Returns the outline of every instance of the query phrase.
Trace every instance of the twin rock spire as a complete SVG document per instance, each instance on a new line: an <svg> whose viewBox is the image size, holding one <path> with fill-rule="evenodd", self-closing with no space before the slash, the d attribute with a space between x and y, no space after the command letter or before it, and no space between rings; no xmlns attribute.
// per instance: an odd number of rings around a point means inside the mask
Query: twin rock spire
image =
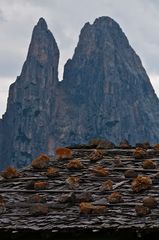
<svg viewBox="0 0 159 240"><path fill-rule="evenodd" d="M2 168L7 165L12 164L21 167L27 164L36 156L42 152L52 154L56 146L63 145L67 145L86 142L92 138L106 138L117 143L122 139L126 138L132 143L148 140L152 143L159 141L159 102L139 58L131 47L126 37L117 23L109 17L102 17L95 20L93 24L86 23L80 34L79 41L72 59L68 60L64 69L64 78L62 82L58 82L58 72L59 52L57 44L44 19L40 18L37 24L34 28L27 58L23 66L21 74L14 83L10 86L7 110L0 122L0 167Z"/></svg>

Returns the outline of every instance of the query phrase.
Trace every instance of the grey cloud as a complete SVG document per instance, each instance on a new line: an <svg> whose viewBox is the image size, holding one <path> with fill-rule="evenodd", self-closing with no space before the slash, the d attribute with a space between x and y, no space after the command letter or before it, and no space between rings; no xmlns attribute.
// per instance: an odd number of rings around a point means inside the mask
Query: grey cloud
<svg viewBox="0 0 159 240"><path fill-rule="evenodd" d="M4 22L5 20L4 14L2 10L0 8L0 22Z"/></svg>

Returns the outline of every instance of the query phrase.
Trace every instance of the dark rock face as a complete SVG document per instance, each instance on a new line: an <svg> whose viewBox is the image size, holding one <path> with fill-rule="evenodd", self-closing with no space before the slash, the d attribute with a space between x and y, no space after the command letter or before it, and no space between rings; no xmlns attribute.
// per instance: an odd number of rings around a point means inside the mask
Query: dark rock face
<svg viewBox="0 0 159 240"><path fill-rule="evenodd" d="M120 28L118 24L108 17L103 17L96 20L92 26L88 22L82 30L80 35L79 42L72 60L68 61L65 67L64 78L63 84L69 87L67 95L71 95L72 104L76 106L71 108L72 118L78 119L78 121L72 121L72 126L67 130L73 132L77 142L81 141L88 141L90 138L103 137L118 143L122 139L127 139L132 143L143 141L147 139L152 142L157 141L159 134L158 128L159 124L158 118L159 110L158 100L151 85L148 77L143 67L139 58L131 47L126 37Z"/></svg>
<svg viewBox="0 0 159 240"><path fill-rule="evenodd" d="M147 140L152 143L159 141L159 102L156 96L146 73L139 58L131 47L126 37L117 23L108 17L102 17L95 20L93 24L86 23L80 34L79 41L74 54L73 58L68 60L64 69L64 78L62 82L58 82L58 67L59 53L57 45L44 20L40 19L34 29L28 55L20 76L10 88L7 110L0 126L4 132L0 134L2 140L1 147L2 148L0 158L6 164L15 161L15 165L22 166L27 163L34 157L42 152L51 153L57 145L68 145L86 142L93 138L103 138L118 143L123 139L128 139L131 144Z"/></svg>
<svg viewBox="0 0 159 240"><path fill-rule="evenodd" d="M10 86L7 110L3 118L3 139L1 155L6 166L9 163L20 167L30 162L33 156L40 152L44 152L48 149L50 130L50 125L52 114L52 110L55 109L55 101L56 89L58 81L58 71L59 51L53 35L48 29L45 20L41 18L35 27L33 31L31 43L29 49L27 58L23 66L21 74L14 83Z"/></svg>

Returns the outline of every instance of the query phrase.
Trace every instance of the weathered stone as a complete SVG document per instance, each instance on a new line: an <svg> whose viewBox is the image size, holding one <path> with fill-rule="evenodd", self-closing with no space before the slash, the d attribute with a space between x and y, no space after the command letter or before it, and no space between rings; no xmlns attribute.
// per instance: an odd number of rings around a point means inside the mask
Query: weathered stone
<svg viewBox="0 0 159 240"><path fill-rule="evenodd" d="M14 167L8 166L10 167L5 168L3 172L1 174L2 177L7 179L16 178L20 176L20 174Z"/></svg>
<svg viewBox="0 0 159 240"><path fill-rule="evenodd" d="M60 198L59 197L59 202L64 203L69 203L73 204L75 202L76 198L75 194L76 193L72 192L67 194L62 194Z"/></svg>
<svg viewBox="0 0 159 240"><path fill-rule="evenodd" d="M135 205L135 209L137 216L142 217L150 213L150 209L148 207L142 206L137 205L136 207Z"/></svg>
<svg viewBox="0 0 159 240"><path fill-rule="evenodd" d="M36 216L47 215L49 211L49 209L47 205L46 204L37 203L33 204L30 208L29 211L31 215Z"/></svg>
<svg viewBox="0 0 159 240"><path fill-rule="evenodd" d="M95 149L88 157L92 162L95 161L97 161L103 158L103 155L102 151Z"/></svg>
<svg viewBox="0 0 159 240"><path fill-rule="evenodd" d="M38 194L34 194L29 197L28 198L28 202L31 203L46 203L46 198Z"/></svg>
<svg viewBox="0 0 159 240"><path fill-rule="evenodd" d="M46 169L48 166L50 160L49 157L45 156L47 155L42 154L41 155L32 161L31 165L34 169L38 169L38 170L42 169Z"/></svg>
<svg viewBox="0 0 159 240"><path fill-rule="evenodd" d="M47 174L46 172L47 177L52 178L56 177L60 175L59 173L59 169L53 167L49 167L47 170Z"/></svg>
<svg viewBox="0 0 159 240"><path fill-rule="evenodd" d="M101 193L102 192L109 191L113 189L113 182L110 180L106 180L108 181L103 182L100 188Z"/></svg>
<svg viewBox="0 0 159 240"><path fill-rule="evenodd" d="M157 206L157 200L153 197L145 197L143 200L143 206L150 208L153 208Z"/></svg>
<svg viewBox="0 0 159 240"><path fill-rule="evenodd" d="M143 168L146 169L155 169L156 167L157 166L155 161L153 160L147 160L149 159L143 161Z"/></svg>
<svg viewBox="0 0 159 240"><path fill-rule="evenodd" d="M147 157L148 155L148 153L146 149L139 147L137 147L134 152L134 157L137 159L142 159Z"/></svg>
<svg viewBox="0 0 159 240"><path fill-rule="evenodd" d="M149 189L152 185L152 181L150 177L148 176L139 176L135 178L134 178L131 184L132 190L137 193L143 190Z"/></svg>
<svg viewBox="0 0 159 240"><path fill-rule="evenodd" d="M119 192L113 192L109 197L108 195L108 199L107 197L109 203L122 203L123 202L123 198L121 193Z"/></svg>
<svg viewBox="0 0 159 240"><path fill-rule="evenodd" d="M34 189L37 190L43 190L47 189L49 185L48 182L40 181L38 181L34 183Z"/></svg>
<svg viewBox="0 0 159 240"><path fill-rule="evenodd" d="M134 178L138 176L137 172L136 171L132 169L127 169L129 170L126 170L124 174L126 178Z"/></svg>
<svg viewBox="0 0 159 240"><path fill-rule="evenodd" d="M93 200L92 194L89 192L84 192L80 194L77 194L76 196L76 200L79 202L89 202Z"/></svg>

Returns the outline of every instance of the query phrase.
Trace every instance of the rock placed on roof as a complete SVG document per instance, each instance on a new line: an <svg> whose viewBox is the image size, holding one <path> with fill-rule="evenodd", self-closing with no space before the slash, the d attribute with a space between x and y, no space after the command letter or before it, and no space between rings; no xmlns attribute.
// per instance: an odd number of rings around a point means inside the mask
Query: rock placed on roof
<svg viewBox="0 0 159 240"><path fill-rule="evenodd" d="M134 179L133 180L131 186L133 191L137 193L143 190L148 189L152 186L152 181L150 177L148 176L139 176Z"/></svg>
<svg viewBox="0 0 159 240"><path fill-rule="evenodd" d="M47 215L49 211L49 209L47 205L46 204L36 203L38 204L34 204L30 207L29 212L32 216L36 216Z"/></svg>
<svg viewBox="0 0 159 240"><path fill-rule="evenodd" d="M108 181L103 182L100 188L101 193L102 192L109 191L113 189L113 182L110 180L106 180Z"/></svg>
<svg viewBox="0 0 159 240"><path fill-rule="evenodd" d="M150 208L153 208L157 206L157 200L153 197L149 196L151 197L145 197L143 200L143 206Z"/></svg>
<svg viewBox="0 0 159 240"><path fill-rule="evenodd" d="M78 176L69 176L66 180L66 182L69 188L72 189L77 188L79 185L80 177Z"/></svg>
<svg viewBox="0 0 159 240"><path fill-rule="evenodd" d="M99 142L97 148L98 149L113 149L115 147L114 143L111 142L107 140L102 140L100 141Z"/></svg>
<svg viewBox="0 0 159 240"><path fill-rule="evenodd" d="M67 194L62 194L59 199L59 202L62 203L69 203L73 204L75 202L76 198L75 194L76 193L72 192Z"/></svg>
<svg viewBox="0 0 159 240"><path fill-rule="evenodd" d="M103 155L102 151L95 149L88 157L92 162L95 161L97 161L103 158Z"/></svg>
<svg viewBox="0 0 159 240"><path fill-rule="evenodd" d="M67 148L57 148L55 152L56 156L55 154L57 160L59 160L72 159L73 155L73 151L71 149Z"/></svg>
<svg viewBox="0 0 159 240"><path fill-rule="evenodd" d="M143 168L146 169L155 169L156 168L156 164L155 161L151 160L147 160L149 159L143 161Z"/></svg>
<svg viewBox="0 0 159 240"><path fill-rule="evenodd" d="M48 165L50 160L48 156L44 154L41 154L41 155L32 161L31 165L34 169L41 170L39 169L44 169L48 168Z"/></svg>
<svg viewBox="0 0 159 240"><path fill-rule="evenodd" d="M114 156L114 158L113 163L114 167L123 167L123 164L119 155L118 155Z"/></svg>
<svg viewBox="0 0 159 240"><path fill-rule="evenodd" d="M31 203L46 203L46 198L37 193L35 194L34 194L28 197L28 202Z"/></svg>
<svg viewBox="0 0 159 240"><path fill-rule="evenodd" d="M147 151L146 150L146 149L139 147L137 147L134 152L134 157L137 159L142 159L147 157L148 155Z"/></svg>
<svg viewBox="0 0 159 240"><path fill-rule="evenodd" d="M155 144L157 145L154 145L154 151L155 149L158 153L159 149L159 144Z"/></svg>
<svg viewBox="0 0 159 240"><path fill-rule="evenodd" d="M3 172L1 174L2 177L8 179L16 178L20 176L20 174L14 167L8 166L10 167L5 168Z"/></svg>
<svg viewBox="0 0 159 240"><path fill-rule="evenodd" d="M49 186L48 182L42 181L38 181L34 183L34 189L37 190L43 190L48 189L48 184Z"/></svg>
<svg viewBox="0 0 159 240"><path fill-rule="evenodd" d="M83 203L80 203L80 213L83 214L102 214L106 212L107 208L107 206L96 206L90 203L85 202L81 202Z"/></svg>
<svg viewBox="0 0 159 240"><path fill-rule="evenodd" d="M93 198L91 193L86 191L85 191L81 193L76 195L76 198L77 202L89 202L93 201Z"/></svg>
<svg viewBox="0 0 159 240"><path fill-rule="evenodd" d="M137 205L136 204L135 209L137 216L142 217L150 213L150 209L149 208L144 206Z"/></svg>
<svg viewBox="0 0 159 240"><path fill-rule="evenodd" d="M47 177L51 178L54 177L59 176L59 169L53 167L49 167L47 170L47 174L46 172Z"/></svg>
<svg viewBox="0 0 159 240"><path fill-rule="evenodd" d="M151 148L151 146L149 142L146 142L142 143L136 143L136 148L138 148L138 147L143 149L147 149Z"/></svg>
<svg viewBox="0 0 159 240"><path fill-rule="evenodd" d="M72 159L74 160L70 160L67 164L68 165L66 165L68 169L80 169L84 167L84 166L81 161L80 159Z"/></svg>
<svg viewBox="0 0 159 240"><path fill-rule="evenodd" d="M92 169L92 170L96 176L99 176L103 177L108 176L109 172L109 170L108 169L101 166L97 166Z"/></svg>
<svg viewBox="0 0 159 240"><path fill-rule="evenodd" d="M124 176L127 178L134 178L138 176L137 172L136 171L132 169L129 169L124 172Z"/></svg>
<svg viewBox="0 0 159 240"><path fill-rule="evenodd" d="M107 198L109 203L120 203L124 202L122 195L120 192L114 192L109 196Z"/></svg>

